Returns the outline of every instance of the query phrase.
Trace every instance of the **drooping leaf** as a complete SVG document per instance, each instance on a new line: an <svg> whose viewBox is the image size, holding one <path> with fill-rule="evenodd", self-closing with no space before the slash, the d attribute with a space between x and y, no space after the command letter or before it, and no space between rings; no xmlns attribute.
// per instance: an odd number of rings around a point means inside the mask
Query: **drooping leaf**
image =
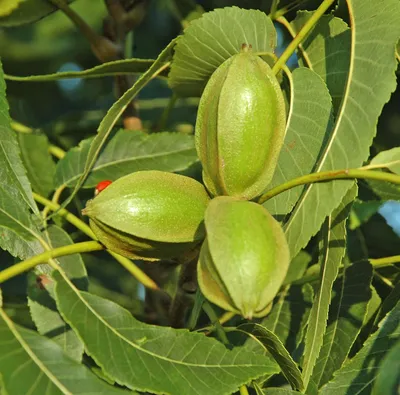
<svg viewBox="0 0 400 395"><path fill-rule="evenodd" d="M300 371L297 365L292 358L290 354L286 349L280 340L275 334L259 324L244 324L239 326L238 330L248 333L257 338L257 339L273 357L280 367L283 375L285 376L292 388L301 391L304 389L304 385Z"/></svg>
<svg viewBox="0 0 400 395"><path fill-rule="evenodd" d="M331 298L332 287L338 273L339 267L345 254L346 248L346 220L351 208L351 205L357 194L357 188L354 186L347 194L339 206L325 222L322 231L322 239L320 245L320 281L319 288L315 296L309 319L305 342L303 373L303 377L306 388L307 387L322 346L325 332Z"/></svg>
<svg viewBox="0 0 400 395"><path fill-rule="evenodd" d="M193 136L179 133L172 133L166 132L154 134L149 134L139 131L120 130L111 138L99 156L84 184L84 188L92 188L99 182L106 179L114 180L135 171L146 170L159 170L172 172L183 171L197 161L197 157ZM55 178L56 187L64 184L72 188L84 172L85 163L93 138L84 141L77 147L71 149L64 158L58 162Z"/></svg>
<svg viewBox="0 0 400 395"><path fill-rule="evenodd" d="M79 362L81 360L84 349L82 342L72 330L64 321L57 310L54 293L54 283L51 279L50 275L51 269L48 265L41 265L37 267L28 287L28 303L32 318L40 334L49 337L61 347L66 355ZM76 285L80 290L87 290L88 286L88 282L86 270L82 259L79 254L65 256L57 259L57 262L62 268L68 276ZM51 248L56 248L74 243L66 232L56 226L50 226L46 231L48 239L48 243Z"/></svg>
<svg viewBox="0 0 400 395"><path fill-rule="evenodd" d="M312 172L325 142L331 126L330 120L332 109L331 97L325 84L321 77L311 70L306 68L297 68L289 78L290 84L290 97L291 107L289 113L285 140L272 181L267 188L271 189L292 179ZM290 212L301 194L304 187L297 187L289 190L271 199L263 204L271 214L277 215L279 220Z"/></svg>
<svg viewBox="0 0 400 395"><path fill-rule="evenodd" d="M394 72L397 66L394 56L394 48L400 34L400 3L396 0L386 0L378 2L371 0L347 0L351 24L351 49L349 68L341 104L336 115L335 123L314 171L322 171L358 167L367 159L371 143L376 131L376 124L383 106L388 100L396 84ZM299 251L319 229L326 216L331 213L352 185L350 182L342 180L331 182L307 185L285 226L286 234L293 256ZM320 51L313 51L310 55L314 64L318 62L329 64L325 59L334 56L336 52L328 53L322 47ZM371 50L371 39L380 41Z"/></svg>
<svg viewBox="0 0 400 395"><path fill-rule="evenodd" d="M18 133L18 140L21 151L21 154L23 162L27 171L28 178L34 191L45 197L47 197L54 188L53 181L55 170L55 164L48 150L49 146L49 142L47 138L44 134L22 133Z"/></svg>
<svg viewBox="0 0 400 395"><path fill-rule="evenodd" d="M61 206L64 207L72 200L80 188L84 183L96 161L114 126L118 119L144 86L152 79L165 69L168 62L171 58L171 52L176 40L174 38L160 54L156 60L148 70L143 74L139 78L132 87L127 90L111 107L99 125L98 132L91 144L88 153L85 164L84 171L80 179L76 184L75 188L69 197Z"/></svg>
<svg viewBox="0 0 400 395"><path fill-rule="evenodd" d="M374 167L376 166L388 168L392 173L400 174L400 146L395 148L381 152L372 159L369 166Z"/></svg>
<svg viewBox="0 0 400 395"><path fill-rule="evenodd" d="M323 386L319 394L324 395L346 395L350 394L355 395L371 393L372 388L377 377L379 371L378 367L383 359L400 339L400 302L395 306L387 315L380 324L379 328L373 335L369 337L362 349L336 373L332 381ZM396 364L398 369L398 362Z"/></svg>
<svg viewBox="0 0 400 395"><path fill-rule="evenodd" d="M391 394L395 394L399 392L400 380L399 358L400 352L400 341L398 340L396 344L392 347L379 366L378 374L375 383L373 387L372 395Z"/></svg>
<svg viewBox="0 0 400 395"><path fill-rule="evenodd" d="M211 74L228 58L240 52L243 44L252 45L252 52L274 52L276 45L276 32L271 20L266 14L256 10L246 10L235 7L227 7L223 9L217 9L204 15L190 24L188 28L184 30L184 35L178 39L169 77L170 86L179 96L200 96Z"/></svg>
<svg viewBox="0 0 400 395"><path fill-rule="evenodd" d="M233 393L241 385L264 374L273 374L279 370L276 364L266 357L245 351L241 347L230 351L214 339L208 338L201 334L144 324L132 317L129 312L114 303L85 292L79 292L67 282L63 274L57 271L54 275L56 282L57 306L66 320L77 332L85 344L85 349L103 370L119 384L143 391L181 395L200 394L220 395Z"/></svg>
<svg viewBox="0 0 400 395"><path fill-rule="evenodd" d="M138 74L146 72L155 61L152 59L138 59L133 58L129 59L118 60L105 63L86 70L61 72L43 75L19 76L5 74L5 79L13 81L28 82L54 81L73 78L98 78L108 76Z"/></svg>
<svg viewBox="0 0 400 395"><path fill-rule="evenodd" d="M33 395L88 394L111 395L134 394L111 386L98 378L87 368L70 359L57 344L46 338L41 336L34 332L18 326L14 324L2 309L0 309L0 387L9 395L17 395L28 394Z"/></svg>
<svg viewBox="0 0 400 395"><path fill-rule="evenodd" d="M4 81L2 67L0 62L0 177L1 181L0 186L0 248L9 251L13 256L17 256L23 259L34 254L43 251L36 239L38 232L30 213L30 208L38 214L38 210L32 196L31 188L24 168L20 157L20 153L16 137L10 126L10 121Z"/></svg>
<svg viewBox="0 0 400 395"><path fill-rule="evenodd" d="M339 369L345 360L363 324L371 295L370 284L372 277L372 265L367 261L363 261L352 265L346 268L342 277L335 282L333 290L333 296L329 312L329 317L322 347L312 374L311 380L316 384L318 388L330 380L334 372Z"/></svg>
<svg viewBox="0 0 400 395"><path fill-rule="evenodd" d="M0 27L10 27L17 26L34 22L39 19L57 10L58 9L47 0L5 0L8 1L21 3L14 9L12 13L2 17L0 12ZM68 4L74 0L67 0Z"/></svg>

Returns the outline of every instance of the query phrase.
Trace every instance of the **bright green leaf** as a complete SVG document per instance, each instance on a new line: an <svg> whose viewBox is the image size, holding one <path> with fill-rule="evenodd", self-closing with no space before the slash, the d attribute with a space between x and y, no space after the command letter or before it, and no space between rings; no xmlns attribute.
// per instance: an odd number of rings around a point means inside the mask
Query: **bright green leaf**
<svg viewBox="0 0 400 395"><path fill-rule="evenodd" d="M331 15L324 15L318 22L309 35L301 45L299 64L308 67L319 75L326 84L331 95L335 114L338 112L344 91L349 67L349 62L351 50L351 33L346 23L342 20ZM313 12L307 11L300 11L295 19L291 24L292 34L295 35L313 14ZM325 61L325 59L334 59L336 61Z"/></svg>
<svg viewBox="0 0 400 395"><path fill-rule="evenodd" d="M349 395L370 394L378 373L380 364L383 359L393 348L400 338L400 302L398 302L394 309L390 311L386 317L380 324L379 328L365 343L362 349L335 374L334 379L321 388L320 395ZM396 366L398 369L398 362Z"/></svg>
<svg viewBox="0 0 400 395"><path fill-rule="evenodd" d="M158 170L172 172L184 171L197 160L193 136L179 133L170 133L166 132L153 134L149 134L139 131L120 130L110 139L105 148L101 152L84 185L85 188L92 188L99 182L105 179L115 180L133 172L143 170ZM93 139L91 138L81 142L79 146L71 149L64 158L58 162L55 178L56 187L64 184L72 188L84 172L85 164Z"/></svg>
<svg viewBox="0 0 400 395"><path fill-rule="evenodd" d="M381 152L372 159L369 166L376 167L374 166L384 167L388 169L393 173L400 174L400 146L395 148Z"/></svg>
<svg viewBox="0 0 400 395"><path fill-rule="evenodd" d="M359 167L368 158L370 145L376 132L376 124L384 104L389 100L391 92L395 89L396 83L394 72L397 66L394 56L394 47L400 35L400 3L396 0L385 0L378 2L374 0L347 0L351 22L351 49L348 78L346 80L342 101L337 113L334 126L319 157L315 171L321 171ZM311 184L306 187L284 227L293 256L308 243L309 239L319 230L326 216L330 214L352 185L351 181L342 180L332 182ZM335 56L337 52L327 53L321 47L321 51L316 50L309 54L313 63L336 64L336 57L334 62L327 62L325 57ZM327 80L328 89L331 86ZM370 49L373 41L373 50Z"/></svg>
<svg viewBox="0 0 400 395"><path fill-rule="evenodd" d="M323 80L314 72L306 68L297 68L289 78L290 84L290 98L291 106L288 119L285 141L281 151L276 169L272 180L268 187L270 189L297 177L311 173L315 166L319 155L325 143L326 137L332 125L330 121L332 109L331 97ZM297 187L280 194L263 204L271 214L276 215L278 219L283 219L285 215L291 211L299 198L304 187Z"/></svg>
<svg viewBox="0 0 400 395"><path fill-rule="evenodd" d="M200 18L191 23L182 36L178 39L169 77L169 83L173 90L181 96L200 96L211 74L228 58L240 52L243 44L252 45L253 52L274 52L276 44L276 32L271 20L266 14L256 10L246 10L235 7L227 7L206 13Z"/></svg>
<svg viewBox="0 0 400 395"><path fill-rule="evenodd" d="M216 340L197 333L191 333L186 330L177 330L170 328L148 325L136 320L129 312L114 303L85 292L79 292L67 282L62 274L56 272L54 276L57 283L56 288L57 305L63 316L84 341L86 350L102 369L119 384L143 391L181 395L205 394L214 395L232 394L241 385L266 374L278 373L277 365L265 357L237 348L230 351Z"/></svg>

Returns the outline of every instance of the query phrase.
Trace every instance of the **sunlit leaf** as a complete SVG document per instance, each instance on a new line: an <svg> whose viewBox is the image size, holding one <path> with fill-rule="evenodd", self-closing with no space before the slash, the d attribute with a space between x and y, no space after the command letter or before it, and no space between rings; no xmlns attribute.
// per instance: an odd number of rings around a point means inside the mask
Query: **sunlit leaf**
<svg viewBox="0 0 400 395"><path fill-rule="evenodd" d="M271 189L292 179L312 172L329 133L332 106L330 94L324 82L320 76L308 68L297 68L289 78L290 84L290 99L291 105L289 114L285 140L272 181L267 188ZM304 187L297 187L289 190L263 203L270 213L277 215L279 220L290 212L299 198Z"/></svg>
<svg viewBox="0 0 400 395"><path fill-rule="evenodd" d="M230 394L243 384L262 375L277 373L279 369L276 364L264 356L245 351L241 347L230 351L217 341L201 334L159 326L148 325L136 320L129 312L112 302L85 292L79 292L67 282L62 274L57 272L53 275L57 283L56 288L57 306L66 320L77 332L85 344L85 349L103 370L118 383L133 389L144 391L175 395L190 394L207 394L214 395Z"/></svg>
<svg viewBox="0 0 400 395"><path fill-rule="evenodd" d="M386 151L382 151L371 160L370 166L374 167L375 166L379 166L384 167L388 169L393 173L400 174L400 147L397 147Z"/></svg>
<svg viewBox="0 0 400 395"><path fill-rule="evenodd" d="M369 148L375 135L377 120L385 103L389 100L391 92L395 89L396 83L394 72L397 66L394 56L394 48L400 34L400 3L396 0L386 0L378 2L371 0L347 0L351 24L351 49L348 72L342 100L337 112L334 126L319 157L315 171L321 171L360 167L369 155ZM308 243L309 239L319 230L326 216L330 214L344 196L353 183L344 180L325 183L311 184L306 187L284 227L293 256ZM330 65L332 72L340 72L336 65L332 69L333 62L326 61L326 57L330 58L336 55L337 49L330 53L325 52L329 48L322 39L321 45L309 54L311 64L320 63ZM371 50L371 35L376 39ZM327 80L328 89L331 86Z"/></svg>
<svg viewBox="0 0 400 395"><path fill-rule="evenodd" d="M211 74L228 58L240 52L243 44L252 45L252 52L274 52L276 44L276 32L271 20L266 14L256 10L246 10L235 7L227 7L206 13L200 18L191 23L177 43L169 77L169 83L173 90L181 96L200 96Z"/></svg>

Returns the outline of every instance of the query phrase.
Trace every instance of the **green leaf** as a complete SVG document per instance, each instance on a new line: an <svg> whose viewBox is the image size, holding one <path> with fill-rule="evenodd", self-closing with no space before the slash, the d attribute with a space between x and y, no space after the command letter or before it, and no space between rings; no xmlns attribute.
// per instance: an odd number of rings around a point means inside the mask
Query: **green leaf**
<svg viewBox="0 0 400 395"><path fill-rule="evenodd" d="M54 74L39 75L23 76L5 75L6 80L26 82L57 81L58 80L74 78L96 78L108 76L123 75L138 74L146 72L155 61L151 59L138 59L132 58L128 59L118 60L105 63L83 71L72 71L53 73Z"/></svg>
<svg viewBox="0 0 400 395"><path fill-rule="evenodd" d="M193 136L179 133L172 133L166 132L154 134L149 134L139 131L120 130L111 138L99 156L84 184L84 188L91 188L104 179L114 180L136 171L145 170L159 170L171 172L183 171L197 161L197 157ZM91 138L81 142L79 146L71 149L64 158L58 162L55 178L56 187L64 184L70 187L74 186L84 172L85 164L93 139Z"/></svg>
<svg viewBox="0 0 400 395"><path fill-rule="evenodd" d="M263 356L248 352L239 347L229 352L221 343L198 333L191 333L186 330L177 330L170 328L153 326L139 322L126 310L109 301L85 292L78 292L66 279L64 275L57 272L53 275L57 283L56 288L57 306L64 317L84 341L87 352L105 372L119 384L142 391L180 395L205 394L216 395L229 394L238 389L239 386L265 374L273 374L279 370L275 363Z"/></svg>
<svg viewBox="0 0 400 395"><path fill-rule="evenodd" d="M46 338L41 336L34 332L15 325L1 308L0 311L0 385L7 395L17 395L28 394L33 395L88 394L121 395L128 392L111 386L98 378L84 366L70 359L57 344Z"/></svg>
<svg viewBox="0 0 400 395"><path fill-rule="evenodd" d="M41 265L37 267L28 287L28 303L32 318L40 334L49 337L61 347L66 355L79 362L81 360L84 349L83 343L72 330L64 321L57 310L54 293L54 284L50 277L51 268L47 265ZM79 254L75 254L62 257L57 259L57 262L80 290L87 290L88 286L88 282L86 270L82 259ZM56 226L50 226L47 230L48 242L52 249L67 245L73 244L72 240L66 232ZM42 278L49 283L45 285L37 282Z"/></svg>
<svg viewBox="0 0 400 395"><path fill-rule="evenodd" d="M384 300L382 304L374 321L374 329L383 318L393 309L400 299L400 281L398 281L395 286Z"/></svg>
<svg viewBox="0 0 400 395"><path fill-rule="evenodd" d="M384 167L388 169L393 173L400 174L400 146L389 150L382 151L372 159L368 167L376 167L374 166Z"/></svg>
<svg viewBox="0 0 400 395"><path fill-rule="evenodd" d="M45 197L49 195L54 189L53 180L56 168L53 160L48 150L49 146L49 142L47 136L43 134L25 133L18 133L18 140L21 151L22 159L26 169L28 177L34 191Z"/></svg>
<svg viewBox="0 0 400 395"><path fill-rule="evenodd" d="M378 374L375 383L373 387L372 395L390 394L394 394L398 393L400 384L400 372L399 365L400 345L400 341L397 342L391 349L385 357L382 362L379 366Z"/></svg>
<svg viewBox="0 0 400 395"><path fill-rule="evenodd" d="M396 83L394 72L397 66L394 56L394 47L400 35L400 3L396 0L385 0L378 2L374 0L348 0L349 12L352 27L351 32L352 48L348 73L342 101L337 114L334 127L329 136L314 171L324 171L328 170L359 167L368 158L370 145L375 134L377 121L383 106L389 100L391 92L395 89ZM284 228L285 229L293 257L320 228L326 216L331 213L352 185L352 182L342 180L332 182L307 185ZM324 56L333 57L336 52L326 53L321 47L321 51L313 51L313 63L333 64L336 72L336 62L327 62ZM328 89L331 84L327 81Z"/></svg>
<svg viewBox="0 0 400 395"><path fill-rule="evenodd" d="M65 207L73 198L84 183L92 168L95 164L106 141L119 117L120 117L127 107L145 85L159 73L165 67L167 62L171 59L171 52L176 40L174 38L160 54L157 59L147 71L143 74L140 77L133 86L129 89L114 103L105 116L99 126L97 135L96 135L91 144L85 163L84 171L74 190L67 200L63 202L62 207Z"/></svg>
<svg viewBox="0 0 400 395"><path fill-rule="evenodd" d="M10 14L17 9L19 5L21 2L21 0L2 0L0 4L0 18L6 16Z"/></svg>
<svg viewBox="0 0 400 395"><path fill-rule="evenodd" d="M352 230L356 229L369 220L373 215L377 213L379 209L382 205L382 202L378 201L369 201L365 202L356 200L353 205L351 214L350 215L350 221L349 228Z"/></svg>
<svg viewBox="0 0 400 395"><path fill-rule="evenodd" d="M270 189L297 177L311 173L314 168L320 153L324 146L327 134L332 125L330 121L332 106L330 94L323 80L312 70L305 68L298 68L289 76L290 86L290 98L291 106L289 114L284 144L281 151L276 169L272 180L268 187ZM276 215L280 218L290 212L299 198L304 187L297 187L289 190L271 199L263 204L271 214Z"/></svg>
<svg viewBox="0 0 400 395"><path fill-rule="evenodd" d="M53 6L48 0L7 0L10 1L19 2L18 8L14 9L12 13L7 16L0 17L0 27L10 27L17 26L34 22L51 13L57 10L57 7ZM67 0L68 4L74 0Z"/></svg>
<svg viewBox="0 0 400 395"><path fill-rule="evenodd" d="M364 347L348 362L336 373L332 381L323 386L319 394L324 395L350 395L368 394L370 393L379 372L378 367L383 359L393 348L400 338L400 301L380 324L380 328L366 341ZM396 366L398 369L398 362Z"/></svg>
<svg viewBox="0 0 400 395"><path fill-rule="evenodd" d="M271 388L273 387L262 390L261 394L268 395L299 395L299 392L294 391L289 389L281 388Z"/></svg>
<svg viewBox="0 0 400 395"><path fill-rule="evenodd" d="M351 208L351 205L357 194L357 188L354 186L347 194L339 206L330 217L327 218L322 229L322 239L320 245L320 281L319 288L315 296L309 319L305 342L304 358L303 377L306 388L307 386L322 346L326 327L333 283L337 276L340 264L345 254L346 248L346 220Z"/></svg>
<svg viewBox="0 0 400 395"><path fill-rule="evenodd" d="M30 208L37 214L38 210L32 196L30 185L24 168L20 158L20 154L16 137L14 133L11 129L8 109L8 104L6 98L6 86L3 77L3 72L1 62L0 63L0 133L1 137L0 144L0 169L2 169L2 184L7 185L7 188L11 194L15 195L15 199L21 204L22 208Z"/></svg>
<svg viewBox="0 0 400 395"><path fill-rule="evenodd" d="M349 62L351 51L351 33L346 23L342 20L331 15L324 15L318 22L301 46L299 61L300 65L308 67L319 75L323 79L327 86L333 101L334 115L338 112L345 88L349 66ZM313 12L307 11L299 11L296 18L291 24L292 32L294 37L297 33L313 14ZM334 62L325 60L333 58L336 60Z"/></svg>
<svg viewBox="0 0 400 395"><path fill-rule="evenodd" d="M306 270L307 266L309 265L312 259L311 255L302 249L295 257L291 260L289 268L284 281L283 286L289 284L301 278Z"/></svg>
<svg viewBox="0 0 400 395"><path fill-rule="evenodd" d="M14 133L11 129L6 96L6 87L4 82L1 61L0 64L0 167L2 176L0 187L0 248L9 251L13 256L17 256L22 259L26 258L42 251L42 248L36 239L38 234L38 230L30 214L30 208L36 213L39 213L33 198L31 188L24 168L20 157L20 153L16 137Z"/></svg>
<svg viewBox="0 0 400 395"><path fill-rule="evenodd" d="M246 10L235 7L227 7L206 13L200 18L191 23L185 31L183 36L178 39L169 77L170 86L179 96L200 96L211 74L227 59L240 52L243 44L252 45L253 52L274 52L276 45L276 32L271 20L266 14L256 10Z"/></svg>
<svg viewBox="0 0 400 395"><path fill-rule="evenodd" d="M275 334L285 346L288 351L293 355L294 352L303 340L304 330L307 324L308 319L313 297L313 289L308 283L303 286L295 286L287 287L281 292L270 313L262 320L260 324L267 329ZM260 344L249 338L246 342L246 347L256 352L265 353Z"/></svg>
<svg viewBox="0 0 400 395"><path fill-rule="evenodd" d="M389 200L395 200L399 201L400 199L400 186L389 183L380 182L378 181L368 180L367 182L368 186L377 197L377 199L384 201Z"/></svg>
<svg viewBox="0 0 400 395"><path fill-rule="evenodd" d="M364 321L371 296L370 285L373 273L371 264L367 261L356 263L346 268L342 277L335 282L333 289L333 294L326 331L324 336L323 343L317 362L312 374L311 380L316 384L318 388L330 380L334 372L340 368L345 360L353 344L359 333Z"/></svg>
<svg viewBox="0 0 400 395"><path fill-rule="evenodd" d="M273 357L280 367L283 374L294 390L295 389L302 391L304 390L304 385L300 371L297 365L278 337L275 334L259 324L249 324L240 325L237 329L245 332L255 337Z"/></svg>

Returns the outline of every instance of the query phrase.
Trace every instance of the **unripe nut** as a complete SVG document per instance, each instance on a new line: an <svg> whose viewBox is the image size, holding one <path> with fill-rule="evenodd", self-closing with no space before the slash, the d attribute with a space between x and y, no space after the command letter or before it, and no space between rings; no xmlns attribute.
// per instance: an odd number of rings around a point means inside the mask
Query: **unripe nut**
<svg viewBox="0 0 400 395"><path fill-rule="evenodd" d="M176 174L158 171L141 171L124 176L111 184L88 203L83 213L90 217L90 225L97 238L110 250L133 259L137 258L151 260L174 258L192 249L204 239L205 233L203 221L205 210L209 201L209 197L203 185L191 178Z"/></svg>
<svg viewBox="0 0 400 395"><path fill-rule="evenodd" d="M268 212L264 207L252 202L242 201L229 197L217 197L211 201L206 211L205 218L205 224L207 236L201 248L198 266L198 280L201 291L208 300L226 310L236 312L249 319L264 316L269 310L269 306L284 281L288 269L290 256L287 241L281 226Z"/></svg>
<svg viewBox="0 0 400 395"><path fill-rule="evenodd" d="M261 194L271 181L285 137L286 121L286 114L284 98L279 84L269 65L249 50L235 55L224 62L213 74L207 84L200 101L196 125L196 148L203 167L203 180L212 195L225 195L239 197L250 200Z"/></svg>

